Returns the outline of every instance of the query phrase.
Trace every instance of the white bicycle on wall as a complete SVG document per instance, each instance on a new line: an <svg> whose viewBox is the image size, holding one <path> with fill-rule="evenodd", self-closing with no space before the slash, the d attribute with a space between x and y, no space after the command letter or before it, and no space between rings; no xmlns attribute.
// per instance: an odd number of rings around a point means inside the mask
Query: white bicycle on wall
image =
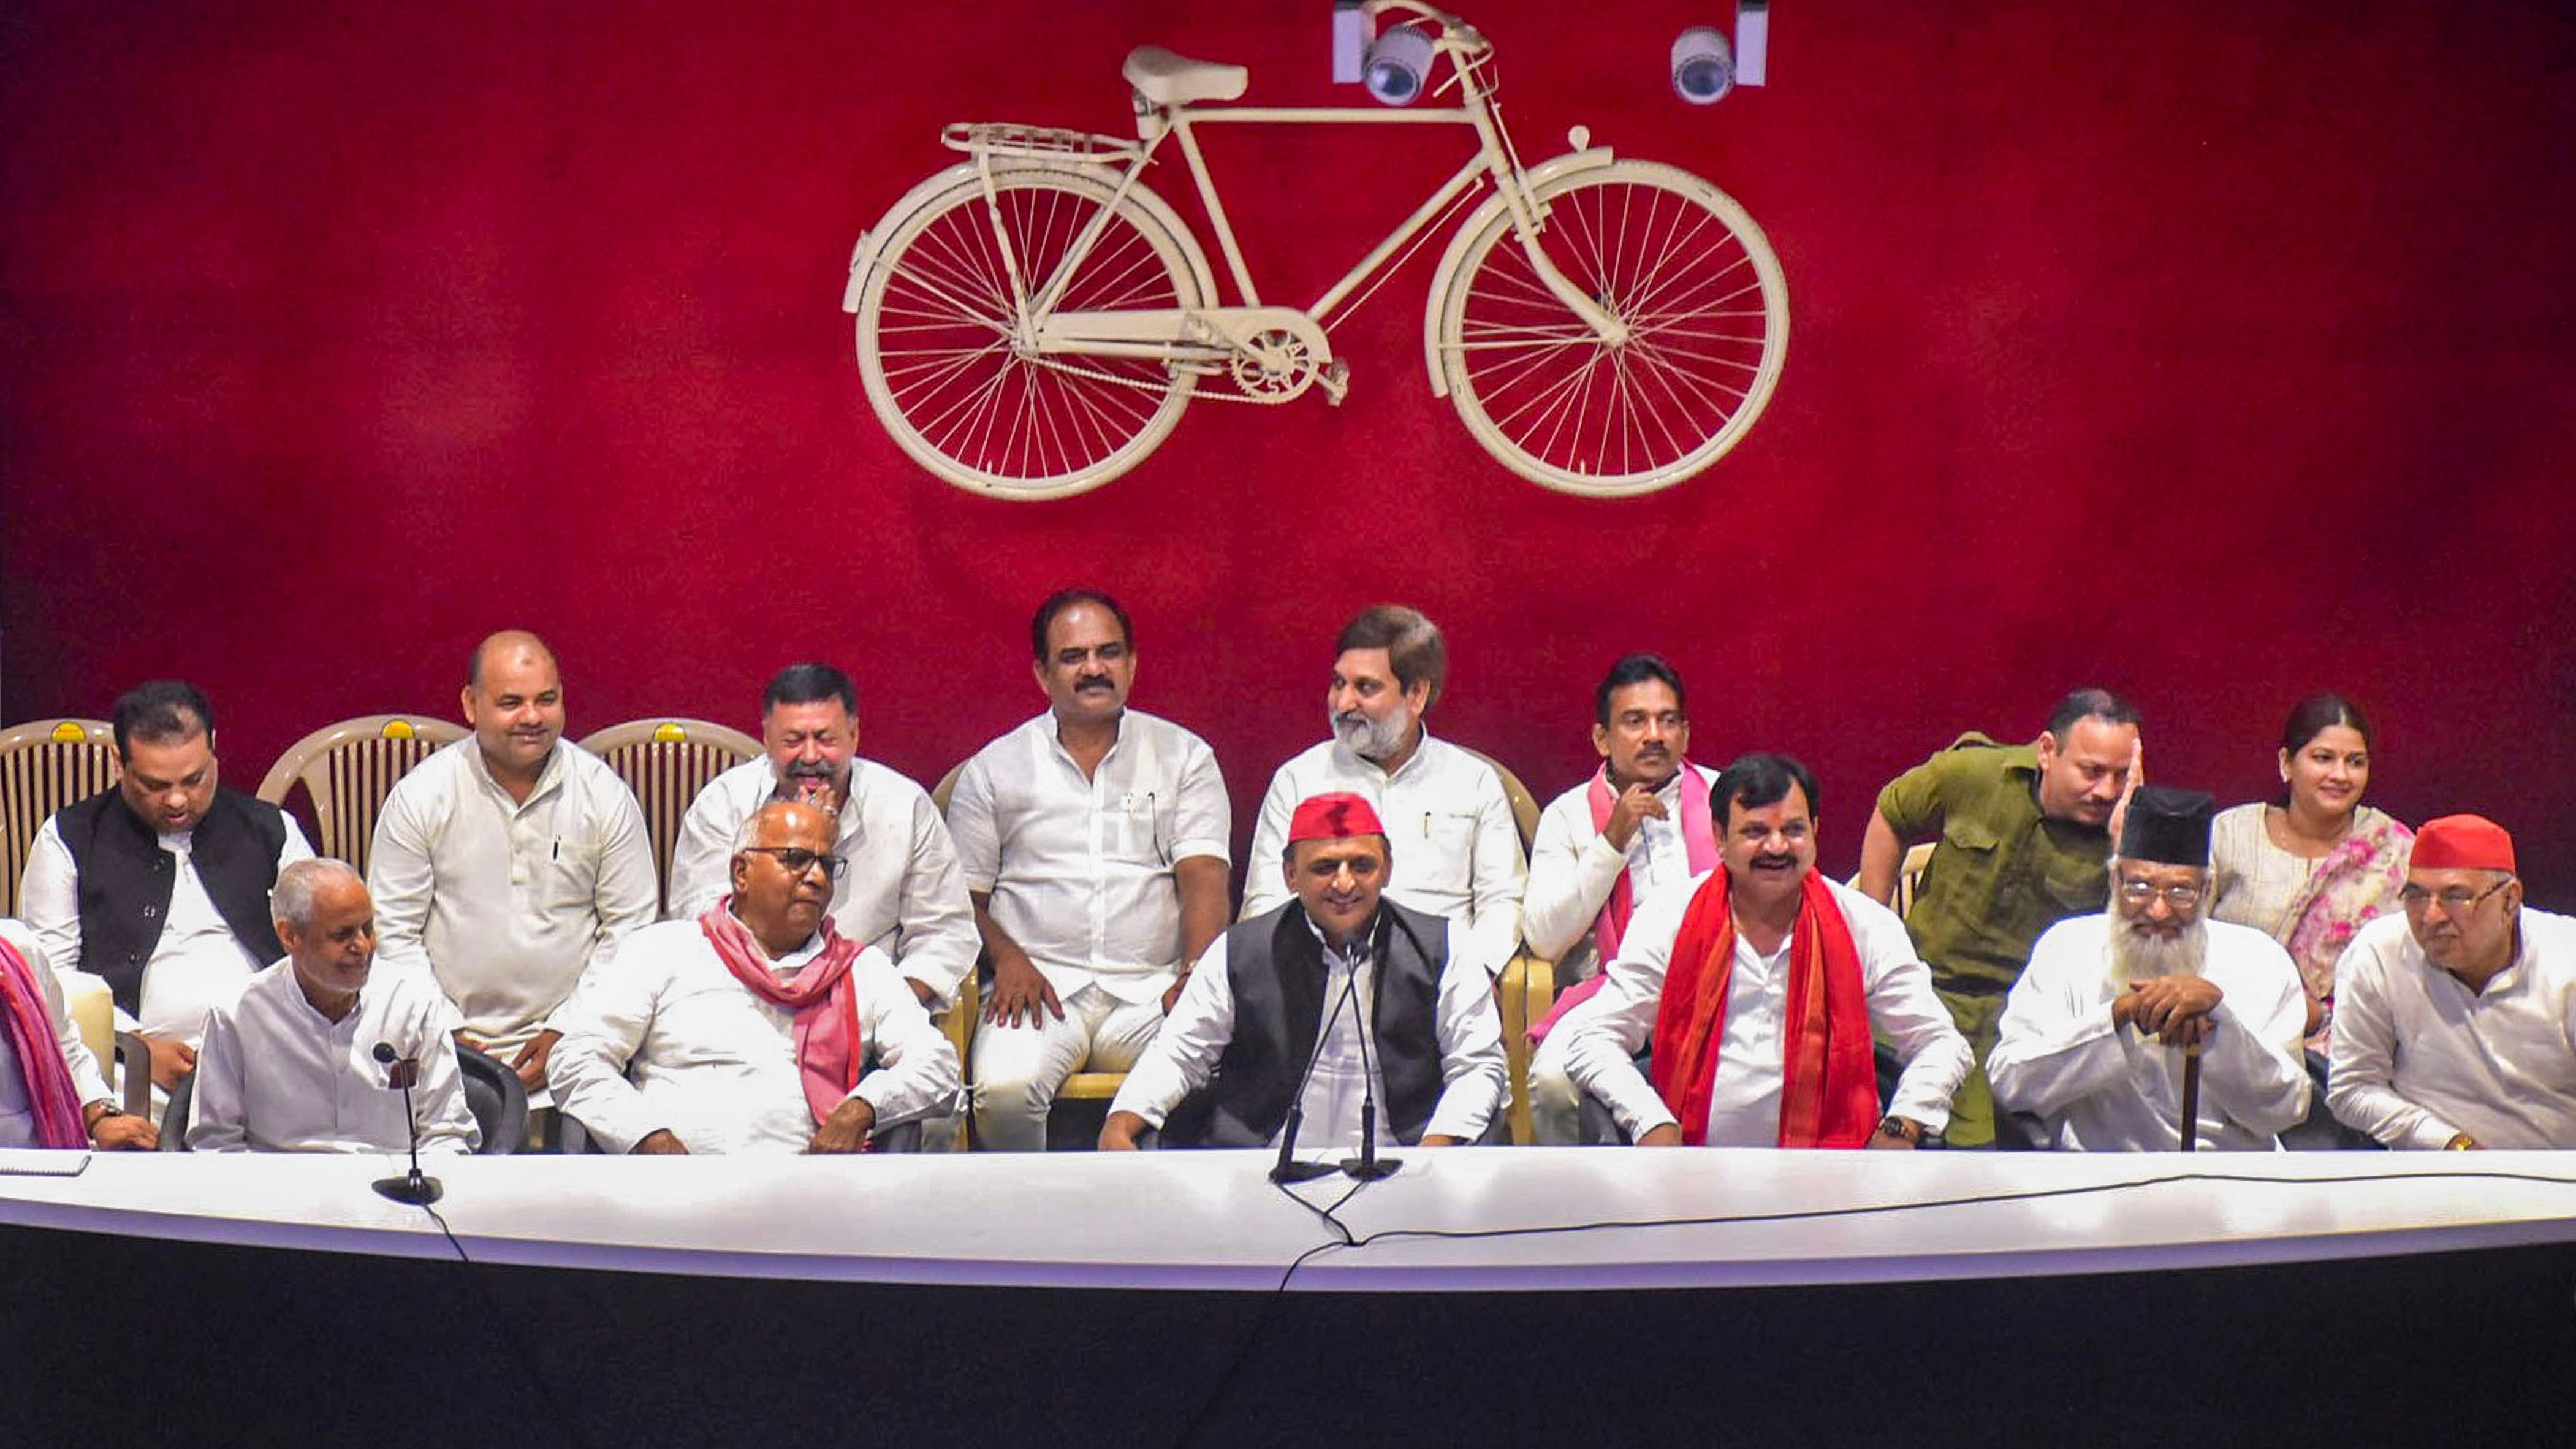
<svg viewBox="0 0 2576 1449"><path fill-rule="evenodd" d="M1510 469L1543 486L1596 497L1646 493L1694 476L1727 452L1757 420L1783 367L1788 328L1785 279L1764 235L1739 204L1700 177L1669 165L1616 158L1575 127L1569 152L1524 169L1497 112L1490 45L1471 25L1417 0L1369 0L1367 15L1398 17L1370 54L1401 34L1423 66L1443 57L1458 104L1445 110L1213 106L1244 94L1248 72L1145 46L1127 57L1138 139L1010 124L951 124L941 139L968 157L916 186L858 241L842 305L855 315L858 361L868 399L897 444L932 473L969 490L1014 499L1058 498L1110 482L1161 444L1193 397L1280 404L1318 388L1337 404L1349 385L1328 333L1450 214L1490 182L1493 191L1460 222L1432 279L1423 324L1431 391L1450 399L1474 439ZM1219 124L1448 124L1472 129L1479 150L1374 249L1304 309L1262 303L1194 131ZM1174 140L1195 182L1240 304L1222 305L1206 254L1174 208L1141 182L1145 167Z"/></svg>

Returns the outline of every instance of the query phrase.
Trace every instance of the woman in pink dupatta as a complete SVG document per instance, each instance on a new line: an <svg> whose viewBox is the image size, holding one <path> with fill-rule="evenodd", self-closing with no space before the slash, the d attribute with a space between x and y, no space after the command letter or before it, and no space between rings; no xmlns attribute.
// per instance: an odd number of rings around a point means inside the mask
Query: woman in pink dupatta
<svg viewBox="0 0 2576 1449"><path fill-rule="evenodd" d="M2406 826L2360 800L2370 779L2371 732L2365 716L2351 700L2328 692L2301 701L2284 724L2277 764L2286 789L2274 803L2254 802L2222 813L2213 826L2212 917L2262 929L2284 945L2301 972L2310 1000L2307 1045L2322 1054L2331 1040L2335 963L2361 925L2396 908L2413 836Z"/></svg>

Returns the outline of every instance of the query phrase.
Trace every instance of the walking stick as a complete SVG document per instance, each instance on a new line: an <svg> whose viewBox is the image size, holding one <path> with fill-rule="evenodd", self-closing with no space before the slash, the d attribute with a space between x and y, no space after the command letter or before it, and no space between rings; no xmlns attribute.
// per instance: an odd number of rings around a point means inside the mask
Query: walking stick
<svg viewBox="0 0 2576 1449"><path fill-rule="evenodd" d="M2196 1150L2198 1104L2202 1045L2197 1039L2185 1047L2180 1109L2180 1151L2191 1152Z"/></svg>

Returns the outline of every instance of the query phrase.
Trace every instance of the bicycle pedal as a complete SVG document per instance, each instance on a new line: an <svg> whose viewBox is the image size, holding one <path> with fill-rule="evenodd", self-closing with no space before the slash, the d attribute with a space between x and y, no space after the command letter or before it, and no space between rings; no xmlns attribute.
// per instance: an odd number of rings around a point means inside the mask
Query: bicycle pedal
<svg viewBox="0 0 2576 1449"><path fill-rule="evenodd" d="M1336 359L1318 371L1317 380L1323 389L1328 404L1337 407L1343 402L1348 389L1349 366L1345 360Z"/></svg>

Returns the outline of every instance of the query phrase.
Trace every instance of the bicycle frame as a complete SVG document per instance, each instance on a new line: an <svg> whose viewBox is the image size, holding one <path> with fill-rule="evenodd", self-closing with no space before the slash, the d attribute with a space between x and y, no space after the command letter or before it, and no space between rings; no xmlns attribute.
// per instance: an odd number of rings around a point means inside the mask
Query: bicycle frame
<svg viewBox="0 0 2576 1449"><path fill-rule="evenodd" d="M1625 341L1627 326L1566 279L1537 242L1544 220L1531 200L1527 178L1476 67L1490 48L1471 27L1416 0L1372 0L1367 12L1407 11L1441 26L1434 53L1447 57L1459 105L1425 110L1360 107L1152 106L1139 101L1138 134L1143 146L1121 170L1113 195L1072 244L1051 285L1039 298L1027 298L1024 278L1017 301L1023 336L1037 352L1169 357L1189 342L1186 314L1146 311L1056 313L1058 291L1095 244L1116 206L1125 199L1167 139L1176 138L1242 306L1191 309L1200 318L1234 318L1267 325L1304 320L1321 335L1345 301L1485 179L1490 179L1513 216L1515 233L1536 274L1564 304L1610 346ZM1298 314L1264 305L1196 135L1201 125L1465 125L1477 133L1477 151L1384 239ZM996 236L1015 279L1019 270L996 219ZM988 196L993 188L988 164L982 169Z"/></svg>

